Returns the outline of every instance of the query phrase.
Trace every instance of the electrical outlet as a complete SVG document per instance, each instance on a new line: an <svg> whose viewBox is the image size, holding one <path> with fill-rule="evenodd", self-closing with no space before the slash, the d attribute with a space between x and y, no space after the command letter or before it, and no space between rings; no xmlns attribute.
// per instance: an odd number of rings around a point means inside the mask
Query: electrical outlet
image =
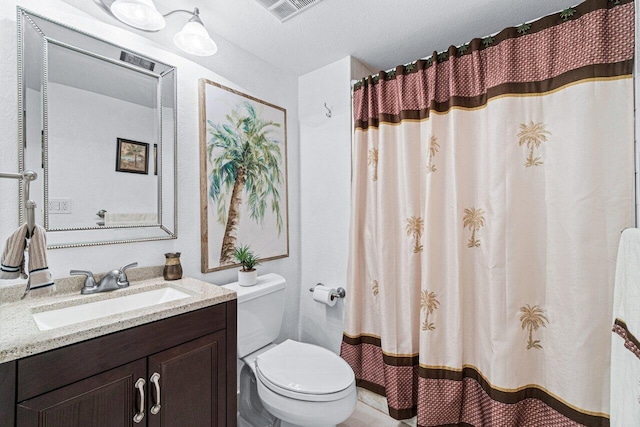
<svg viewBox="0 0 640 427"><path fill-rule="evenodd" d="M72 214L72 203L71 199L50 199L48 203L48 209L50 214Z"/></svg>
<svg viewBox="0 0 640 427"><path fill-rule="evenodd" d="M71 213L71 201L68 199L61 199L60 202L60 209L61 213Z"/></svg>

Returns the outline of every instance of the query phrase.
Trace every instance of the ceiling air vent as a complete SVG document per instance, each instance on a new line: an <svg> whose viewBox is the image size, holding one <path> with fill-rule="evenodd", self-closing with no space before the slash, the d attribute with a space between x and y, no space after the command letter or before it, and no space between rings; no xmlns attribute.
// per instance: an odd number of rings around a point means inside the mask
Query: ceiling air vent
<svg viewBox="0 0 640 427"><path fill-rule="evenodd" d="M322 0L255 0L268 10L272 14L278 18L282 22L292 18L315 4L319 3Z"/></svg>

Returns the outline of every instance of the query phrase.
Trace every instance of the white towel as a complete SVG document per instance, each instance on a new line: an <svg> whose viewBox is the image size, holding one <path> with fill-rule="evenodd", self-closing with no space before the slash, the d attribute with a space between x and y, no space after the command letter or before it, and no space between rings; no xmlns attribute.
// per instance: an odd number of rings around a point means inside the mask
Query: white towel
<svg viewBox="0 0 640 427"><path fill-rule="evenodd" d="M158 217L156 213L112 213L106 212L104 217L105 221L105 226L126 225L158 225Z"/></svg>
<svg viewBox="0 0 640 427"><path fill-rule="evenodd" d="M27 278L24 269L24 254L26 246L26 238L28 229L26 224L21 226L7 239L0 263L0 279L10 279Z"/></svg>
<svg viewBox="0 0 640 427"><path fill-rule="evenodd" d="M36 225L30 240L28 254L29 279L28 284L31 295L38 295L52 293L55 291L55 285L48 268L46 245L46 233L43 227Z"/></svg>
<svg viewBox="0 0 640 427"><path fill-rule="evenodd" d="M611 427L640 426L640 341L640 275L640 229L626 229L622 234L619 246L617 258L615 280L613 314L613 334L611 344L611 380L610 395Z"/></svg>

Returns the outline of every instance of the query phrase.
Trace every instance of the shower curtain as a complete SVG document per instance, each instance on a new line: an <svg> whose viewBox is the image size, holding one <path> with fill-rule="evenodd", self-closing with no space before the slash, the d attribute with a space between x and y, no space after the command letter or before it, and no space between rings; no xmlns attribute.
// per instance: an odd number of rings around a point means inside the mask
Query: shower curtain
<svg viewBox="0 0 640 427"><path fill-rule="evenodd" d="M345 330L340 354L353 367L358 385L387 397L390 414L399 420L417 415L418 425L529 426L609 425L609 372L612 292L617 245L621 229L633 225L634 194L633 99L634 3L629 1L588 0L580 5L470 43L359 82L354 89L354 126L352 210Z"/></svg>

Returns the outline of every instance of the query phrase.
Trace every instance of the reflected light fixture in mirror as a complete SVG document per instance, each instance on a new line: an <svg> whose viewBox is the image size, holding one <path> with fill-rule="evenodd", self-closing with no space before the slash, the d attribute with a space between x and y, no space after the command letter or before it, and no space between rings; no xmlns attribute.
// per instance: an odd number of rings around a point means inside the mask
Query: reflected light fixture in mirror
<svg viewBox="0 0 640 427"><path fill-rule="evenodd" d="M195 8L191 11L179 9L171 11L163 15L157 10L152 0L116 0L112 2L108 0L99 0L103 5L115 18L129 26L145 31L154 32L162 30L165 26L165 18L175 13L181 12L193 15L182 29L173 38L175 45L180 49L190 54L200 56L209 56L217 53L217 45L210 37L199 15L199 9Z"/></svg>

